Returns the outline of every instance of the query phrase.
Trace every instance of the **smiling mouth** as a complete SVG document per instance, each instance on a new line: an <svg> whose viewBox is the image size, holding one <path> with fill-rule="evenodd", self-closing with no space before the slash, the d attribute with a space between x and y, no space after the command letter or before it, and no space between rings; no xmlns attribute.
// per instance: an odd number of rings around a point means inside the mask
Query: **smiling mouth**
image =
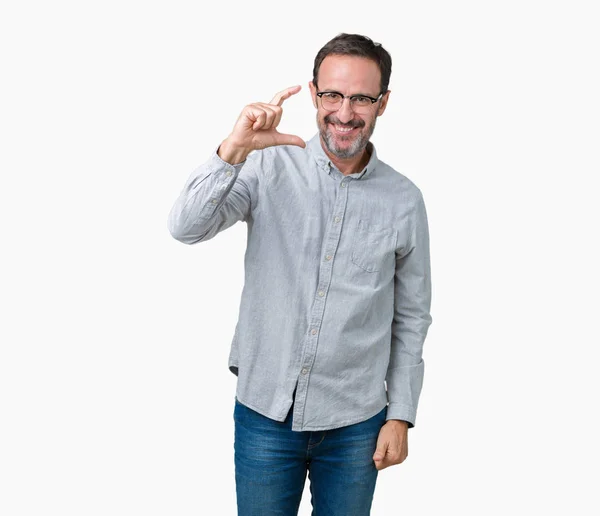
<svg viewBox="0 0 600 516"><path fill-rule="evenodd" d="M350 134L357 130L358 129L357 127L353 127L341 126L336 124L330 123L330 124L334 129L336 133L345 135Z"/></svg>

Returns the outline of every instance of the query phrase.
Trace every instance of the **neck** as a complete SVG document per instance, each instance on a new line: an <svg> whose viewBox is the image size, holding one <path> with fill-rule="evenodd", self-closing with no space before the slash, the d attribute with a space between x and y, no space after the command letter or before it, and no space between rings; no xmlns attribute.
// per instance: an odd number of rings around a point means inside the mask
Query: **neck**
<svg viewBox="0 0 600 516"><path fill-rule="evenodd" d="M321 145L325 153L329 158L330 160L342 174L347 175L361 171L365 167L369 160L371 155L370 148L368 144L361 154L352 158L340 158L329 152L326 146L321 139Z"/></svg>

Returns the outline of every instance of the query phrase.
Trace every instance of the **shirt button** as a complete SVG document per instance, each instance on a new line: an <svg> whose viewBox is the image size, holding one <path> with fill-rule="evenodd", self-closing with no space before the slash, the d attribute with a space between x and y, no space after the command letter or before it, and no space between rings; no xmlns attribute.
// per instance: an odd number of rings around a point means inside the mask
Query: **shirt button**
<svg viewBox="0 0 600 516"><path fill-rule="evenodd" d="M307 368L303 368L302 370L302 374L306 374L308 373L308 369Z"/></svg>
<svg viewBox="0 0 600 516"><path fill-rule="evenodd" d="M213 204L217 204L217 200L215 199L213 199L212 202Z"/></svg>
<svg viewBox="0 0 600 516"><path fill-rule="evenodd" d="M341 186L343 188L347 187L346 186L346 183L342 183Z"/></svg>
<svg viewBox="0 0 600 516"><path fill-rule="evenodd" d="M317 330L316 329L312 329L311 333L314 335L317 334Z"/></svg>
<svg viewBox="0 0 600 516"><path fill-rule="evenodd" d="M336 223L340 222L340 217L335 217L335 219L334 219Z"/></svg>
<svg viewBox="0 0 600 516"><path fill-rule="evenodd" d="M324 291L320 291L319 290L318 295L322 297L323 295L324 297Z"/></svg>
<svg viewBox="0 0 600 516"><path fill-rule="evenodd" d="M326 260L330 260L331 259L331 255L327 255L326 258Z"/></svg>
<svg viewBox="0 0 600 516"><path fill-rule="evenodd" d="M231 176L232 174L232 173L229 169L226 173L227 176Z"/></svg>

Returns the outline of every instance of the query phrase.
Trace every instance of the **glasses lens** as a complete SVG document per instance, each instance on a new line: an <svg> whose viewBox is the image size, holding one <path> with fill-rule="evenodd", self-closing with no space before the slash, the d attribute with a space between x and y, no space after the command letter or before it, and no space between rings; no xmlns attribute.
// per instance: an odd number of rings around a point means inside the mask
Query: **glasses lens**
<svg viewBox="0 0 600 516"><path fill-rule="evenodd" d="M369 111L373 104L369 98L360 96L352 97L351 100L352 109L357 113L364 113Z"/></svg>
<svg viewBox="0 0 600 516"><path fill-rule="evenodd" d="M339 94L335 93L324 93L321 97L323 108L329 110L337 110L341 105L343 98Z"/></svg>

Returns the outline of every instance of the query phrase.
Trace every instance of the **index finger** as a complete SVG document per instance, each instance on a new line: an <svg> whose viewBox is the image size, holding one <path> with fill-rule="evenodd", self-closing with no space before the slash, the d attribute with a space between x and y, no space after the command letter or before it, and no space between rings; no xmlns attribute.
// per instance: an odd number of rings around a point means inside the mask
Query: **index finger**
<svg viewBox="0 0 600 516"><path fill-rule="evenodd" d="M283 90L276 94L270 102L270 104L275 104L273 105L281 106L284 100L295 94L300 91L301 87L300 84L296 86L290 87Z"/></svg>

